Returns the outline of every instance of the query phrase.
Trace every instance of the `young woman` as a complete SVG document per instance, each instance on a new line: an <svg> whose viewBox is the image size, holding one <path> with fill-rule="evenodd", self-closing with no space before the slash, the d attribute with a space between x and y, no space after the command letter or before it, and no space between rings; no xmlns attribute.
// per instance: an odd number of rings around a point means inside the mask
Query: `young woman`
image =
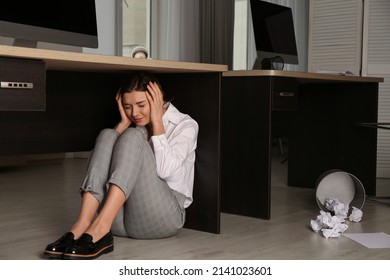
<svg viewBox="0 0 390 280"><path fill-rule="evenodd" d="M160 85L153 75L145 73L137 73L123 83L116 96L121 119L114 129L103 129L97 138L89 163L85 179L80 189L82 200L79 216L72 228L55 242L48 245L43 253L52 258L75 259L94 259L105 253L113 252L113 235L144 239L163 238L177 234L185 223L185 210L192 202L192 197L194 174L195 150L197 145L198 125L191 117L178 111L170 102L166 102Z"/></svg>

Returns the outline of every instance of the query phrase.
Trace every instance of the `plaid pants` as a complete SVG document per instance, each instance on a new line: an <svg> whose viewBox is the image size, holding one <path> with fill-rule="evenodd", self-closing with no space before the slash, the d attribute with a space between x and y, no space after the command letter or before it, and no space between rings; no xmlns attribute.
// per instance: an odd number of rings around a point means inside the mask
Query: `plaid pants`
<svg viewBox="0 0 390 280"><path fill-rule="evenodd" d="M106 129L102 130L96 140L95 146L90 158L85 179L79 192L89 192L95 196L102 206L110 184L116 184L124 193L127 200L117 215L112 227L112 231L115 235L141 239L164 238L174 235L183 227L185 220L185 213L184 204L185 196L171 189L166 182L157 176L153 150L143 134L135 128L129 128L120 134L113 129Z"/></svg>

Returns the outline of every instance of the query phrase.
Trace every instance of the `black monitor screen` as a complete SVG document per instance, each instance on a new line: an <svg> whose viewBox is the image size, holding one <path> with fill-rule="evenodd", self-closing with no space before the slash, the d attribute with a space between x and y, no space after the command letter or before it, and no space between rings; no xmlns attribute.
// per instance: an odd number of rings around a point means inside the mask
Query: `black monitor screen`
<svg viewBox="0 0 390 280"><path fill-rule="evenodd" d="M275 55L276 56L282 56L285 61L289 63L298 63L297 56L297 51L293 20L291 8L258 0L250 0L254 34L256 49L259 52L269 53L269 56Z"/></svg>
<svg viewBox="0 0 390 280"><path fill-rule="evenodd" d="M37 0L38 1L27 0L9 1L2 2L0 13L0 36L10 37L12 38L30 40L77 45L79 39L80 41L79 45L84 46L82 35L97 37L97 26L95 0L75 0L55 1ZM74 36L74 42L70 42L73 34ZM56 38L58 34L59 38Z"/></svg>

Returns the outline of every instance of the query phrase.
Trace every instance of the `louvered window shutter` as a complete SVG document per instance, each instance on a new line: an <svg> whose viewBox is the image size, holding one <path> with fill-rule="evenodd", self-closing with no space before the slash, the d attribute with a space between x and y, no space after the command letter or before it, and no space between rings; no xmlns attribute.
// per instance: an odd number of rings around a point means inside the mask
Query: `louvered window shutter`
<svg viewBox="0 0 390 280"><path fill-rule="evenodd" d="M310 7L309 34L309 53L308 72L329 71L350 71L359 76L361 72L361 55L363 4L362 0L310 0Z"/></svg>
<svg viewBox="0 0 390 280"><path fill-rule="evenodd" d="M390 123L390 31L390 0L365 0L365 4L364 9L365 13L363 53L363 75L379 77L384 77L384 83L379 84L378 117L378 121L384 123ZM377 158L377 177L390 178L390 130L378 129Z"/></svg>

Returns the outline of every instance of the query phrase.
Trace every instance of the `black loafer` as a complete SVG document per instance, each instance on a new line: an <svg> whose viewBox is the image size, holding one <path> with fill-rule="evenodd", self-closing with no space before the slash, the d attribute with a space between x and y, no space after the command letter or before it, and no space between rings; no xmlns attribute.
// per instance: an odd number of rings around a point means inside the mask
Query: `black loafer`
<svg viewBox="0 0 390 280"><path fill-rule="evenodd" d="M91 259L95 259L101 255L107 253L114 251L113 236L111 230L97 242L92 242L93 238L90 234L85 233L71 246L66 249L63 255L63 259L74 260Z"/></svg>
<svg viewBox="0 0 390 280"><path fill-rule="evenodd" d="M65 251L68 247L73 245L75 243L74 234L71 232L67 232L61 237L56 241L46 246L44 253L44 255L48 256L51 258L57 259L61 259L62 258Z"/></svg>

